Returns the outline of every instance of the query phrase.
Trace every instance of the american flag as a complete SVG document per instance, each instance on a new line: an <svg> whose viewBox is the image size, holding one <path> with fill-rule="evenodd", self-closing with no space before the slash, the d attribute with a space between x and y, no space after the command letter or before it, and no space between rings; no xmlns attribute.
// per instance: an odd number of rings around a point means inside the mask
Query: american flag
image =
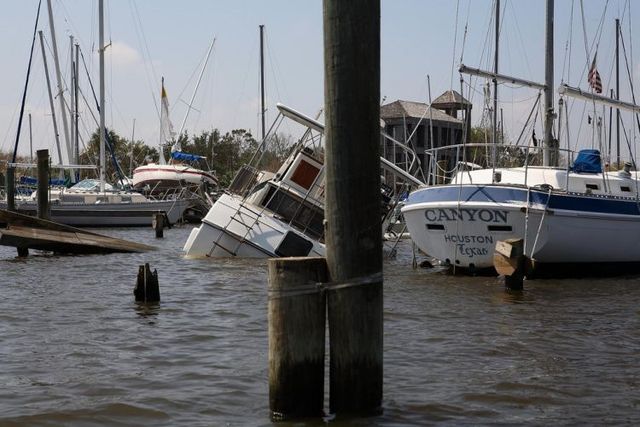
<svg viewBox="0 0 640 427"><path fill-rule="evenodd" d="M600 75L596 67L596 62L597 52L594 56L593 61L589 70L588 75L588 81L591 88L598 94L602 93L602 83Z"/></svg>

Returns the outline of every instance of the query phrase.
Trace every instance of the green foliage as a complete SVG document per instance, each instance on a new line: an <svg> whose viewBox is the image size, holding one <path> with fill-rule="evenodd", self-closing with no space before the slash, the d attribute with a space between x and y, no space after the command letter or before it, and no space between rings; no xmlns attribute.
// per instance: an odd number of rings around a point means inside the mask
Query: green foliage
<svg viewBox="0 0 640 427"><path fill-rule="evenodd" d="M159 156L157 149L149 147L139 140L134 142L132 148L131 141L124 138L119 135L112 130L108 130L108 135L112 145L115 149L115 156L121 168L125 175L130 177L133 173L130 169L130 157L131 149L133 149L133 161L132 170L145 163L145 159L148 161L158 161ZM85 149L80 152L80 164L98 165L100 154L99 130L96 130L92 135ZM105 147L106 165L106 169L105 174L108 181L116 182L118 176L115 170L108 148ZM95 177L95 173L86 171L82 171L82 178L89 177Z"/></svg>
<svg viewBox="0 0 640 427"><path fill-rule="evenodd" d="M196 165L202 169L214 170L222 188L228 186L238 169L244 164L248 163L258 148L259 143L254 139L250 131L243 129L236 129L223 134L217 129L210 131L204 131L197 135L190 136L186 131L180 135L179 140L182 151L186 153L202 156L206 159L206 165ZM288 153L293 143L293 138L289 135L280 134L272 136L267 146L268 150L263 154L261 168L275 172ZM110 130L109 135L116 152L116 157L125 175L130 177L132 173L129 169L130 141ZM133 169L140 165L150 162L158 162L159 156L157 149L151 148L140 141L135 141L133 145ZM99 152L99 140L97 130L92 136L85 150L81 151L81 162L85 164L98 164ZM107 169L106 176L114 182L117 178L107 149ZM165 160L170 157L171 146L164 147Z"/></svg>

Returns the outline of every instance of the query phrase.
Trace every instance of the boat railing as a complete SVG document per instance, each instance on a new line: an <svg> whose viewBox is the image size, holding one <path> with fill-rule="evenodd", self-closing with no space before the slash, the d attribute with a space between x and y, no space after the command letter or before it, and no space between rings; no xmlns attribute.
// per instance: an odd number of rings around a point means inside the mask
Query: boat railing
<svg viewBox="0 0 640 427"><path fill-rule="evenodd" d="M460 172L466 172L478 169L490 169L524 167L526 172L529 167L543 167L543 148L534 146L484 143L468 143L466 144L454 144L425 150L428 166L427 185L434 185L444 184L450 182L454 176ZM578 151L564 148L558 148L558 158L552 160L552 164L557 164L553 168L570 171ZM493 150L497 151L493 157ZM494 157L496 161L494 165L493 161Z"/></svg>
<svg viewBox="0 0 640 427"><path fill-rule="evenodd" d="M247 196L251 190L257 183L259 171L254 167L245 163L237 172L227 190L228 192L239 195L243 197Z"/></svg>

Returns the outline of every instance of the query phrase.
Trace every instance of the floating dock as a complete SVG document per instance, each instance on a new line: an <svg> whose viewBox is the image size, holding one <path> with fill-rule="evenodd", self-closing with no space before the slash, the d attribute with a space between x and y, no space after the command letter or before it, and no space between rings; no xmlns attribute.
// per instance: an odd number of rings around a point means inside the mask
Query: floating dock
<svg viewBox="0 0 640 427"><path fill-rule="evenodd" d="M46 220L10 211L0 209L0 223L6 224L6 228L0 230L0 245L16 247L19 254L23 254L30 249L48 251L66 254L95 254L144 252L156 249L154 247L111 237Z"/></svg>

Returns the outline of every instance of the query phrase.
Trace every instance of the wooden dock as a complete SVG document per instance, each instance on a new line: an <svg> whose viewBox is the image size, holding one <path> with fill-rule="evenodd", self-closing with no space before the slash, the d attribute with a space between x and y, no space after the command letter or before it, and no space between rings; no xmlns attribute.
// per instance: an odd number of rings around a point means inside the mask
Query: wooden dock
<svg viewBox="0 0 640 427"><path fill-rule="evenodd" d="M144 252L156 249L154 247L111 237L46 220L18 213L0 209L0 223L6 223L6 228L0 230L0 245L16 247L19 253L23 253L29 249L48 251L66 254L95 254Z"/></svg>

